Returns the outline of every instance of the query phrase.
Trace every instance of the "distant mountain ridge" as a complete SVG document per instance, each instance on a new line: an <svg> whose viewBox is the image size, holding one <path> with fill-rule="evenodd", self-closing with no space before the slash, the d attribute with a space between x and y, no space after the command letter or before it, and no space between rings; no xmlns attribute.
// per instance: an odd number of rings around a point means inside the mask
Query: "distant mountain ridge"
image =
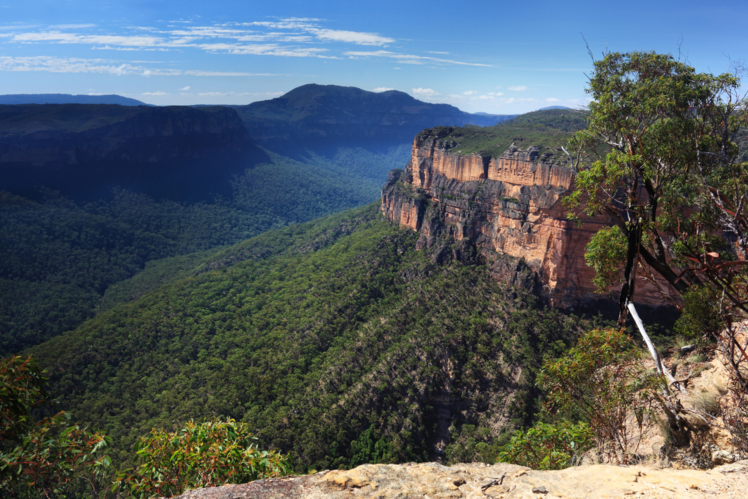
<svg viewBox="0 0 748 499"><path fill-rule="evenodd" d="M290 140L305 146L315 147L342 140L363 143L410 143L415 135L423 129L441 125L463 125L470 124L489 126L513 117L515 115L483 115L466 113L451 105L425 103L401 91L371 92L357 88L329 85L308 84L294 89L280 97L243 106L230 106L239 114L253 139L258 143L272 148Z"/></svg>
<svg viewBox="0 0 748 499"><path fill-rule="evenodd" d="M228 188L227 180L259 161L268 161L267 155L254 145L235 112L225 107L209 107L198 109L181 106L160 107L78 104L0 106L0 189L32 197L41 186L61 191L65 195L78 199L96 199L114 185L124 186L159 197L168 192L173 199L202 198L210 191L219 192Z"/></svg>
<svg viewBox="0 0 748 499"><path fill-rule="evenodd" d="M61 94L8 94L4 95L0 95L0 105L7 105L30 104L113 104L125 106L148 106L150 105L138 100L113 94L107 95L83 95Z"/></svg>

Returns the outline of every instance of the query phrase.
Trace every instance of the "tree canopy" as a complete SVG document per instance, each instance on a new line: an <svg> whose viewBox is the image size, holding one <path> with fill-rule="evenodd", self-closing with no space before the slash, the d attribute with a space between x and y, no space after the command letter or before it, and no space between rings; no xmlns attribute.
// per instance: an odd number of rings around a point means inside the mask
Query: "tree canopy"
<svg viewBox="0 0 748 499"><path fill-rule="evenodd" d="M621 272L610 273L610 267L623 268L623 286L621 294L621 319L625 319L625 303L633 297L637 264L651 280L656 273L680 293L706 279L694 269L689 269L689 262L702 260L708 255L726 260L734 259L722 235L728 233L744 241L741 224L728 224L725 216L732 210L733 218L740 218L746 191L745 164L739 163L740 154L737 138L746 122L745 98L740 96L739 71L717 75L696 72L694 68L672 56L647 52L609 53L595 63L587 91L592 97L587 128L576 133L568 145L577 174L575 189L565 201L574 214L607 215L613 219L619 231L603 230L597 233L588 249L588 262L602 272L597 285L609 287Z"/></svg>

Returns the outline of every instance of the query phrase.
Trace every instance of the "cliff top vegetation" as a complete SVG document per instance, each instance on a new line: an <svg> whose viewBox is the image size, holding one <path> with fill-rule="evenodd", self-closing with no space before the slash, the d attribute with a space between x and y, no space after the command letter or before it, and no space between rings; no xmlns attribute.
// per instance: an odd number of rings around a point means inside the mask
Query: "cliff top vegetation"
<svg viewBox="0 0 748 499"><path fill-rule="evenodd" d="M447 142L455 142L449 147L463 154L477 153L482 156L499 157L513 144L521 148L540 146L543 153L548 153L544 160L560 160L566 158L561 148L574 132L586 128L586 112L566 109L553 109L524 114L502 123L488 127L469 125L458 127L438 127L422 132L428 136L441 139Z"/></svg>

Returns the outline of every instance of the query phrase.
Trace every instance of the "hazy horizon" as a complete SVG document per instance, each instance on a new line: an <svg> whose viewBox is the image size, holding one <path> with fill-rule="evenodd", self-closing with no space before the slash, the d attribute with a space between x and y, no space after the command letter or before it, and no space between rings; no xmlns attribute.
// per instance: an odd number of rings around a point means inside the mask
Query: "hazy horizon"
<svg viewBox="0 0 748 499"><path fill-rule="evenodd" d="M745 61L748 44L743 24L748 17L748 5L734 0L707 8L693 1L631 2L623 9L586 1L569 6L547 1L524 4L469 2L458 5L445 1L406 5L388 0L369 5L341 1L307 2L283 0L271 3L201 2L187 0L98 2L33 0L10 4L0 0L0 68L3 80L0 93L116 94L157 105L242 104L273 98L307 83L353 86L371 91L400 90L426 102L451 104L470 113L515 114L555 105L578 107L589 102L583 88L592 65L585 41L596 58L606 50L626 52L637 50L679 54L699 71L720 73L727 70L731 61Z"/></svg>

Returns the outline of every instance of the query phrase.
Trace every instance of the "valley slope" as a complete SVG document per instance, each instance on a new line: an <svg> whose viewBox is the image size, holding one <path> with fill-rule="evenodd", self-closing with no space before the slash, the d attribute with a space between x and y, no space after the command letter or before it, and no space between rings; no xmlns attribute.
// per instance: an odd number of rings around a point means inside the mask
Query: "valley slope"
<svg viewBox="0 0 748 499"><path fill-rule="evenodd" d="M378 204L268 233L216 253L206 254L181 268L181 278L101 314L76 329L29 350L49 370L62 405L77 420L113 436L112 454L118 464L132 459L132 443L153 427L173 428L191 418L232 417L250 424L264 445L292 453L298 470L346 467L366 462L494 459L498 438L511 428L527 421L535 411L534 375L545 355L559 354L573 338L581 323L537 304L530 292L495 281L485 266L467 258L457 261L416 249L417 235L384 219Z"/></svg>

